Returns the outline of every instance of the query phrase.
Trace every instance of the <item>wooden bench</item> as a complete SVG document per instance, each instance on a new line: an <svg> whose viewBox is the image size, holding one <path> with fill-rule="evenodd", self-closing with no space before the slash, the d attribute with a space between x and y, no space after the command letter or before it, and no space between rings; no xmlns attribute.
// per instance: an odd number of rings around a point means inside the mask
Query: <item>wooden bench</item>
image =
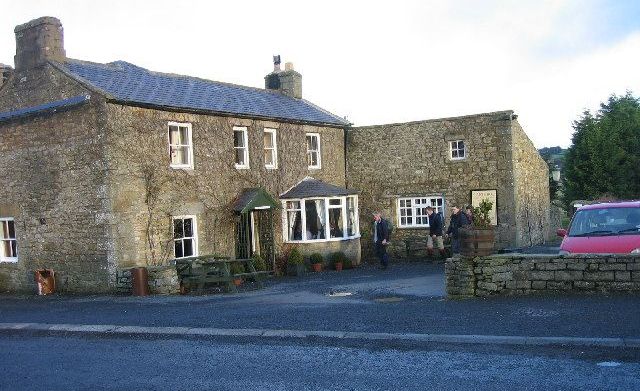
<svg viewBox="0 0 640 391"><path fill-rule="evenodd" d="M183 294L188 292L194 288L199 292L203 292L207 284L218 284L223 286L227 292L236 292L237 290L234 280L241 278L254 280L258 288L262 288L262 279L271 272L265 271L259 272L255 270L251 259L230 259L217 256L206 255L195 257L183 258L175 260L177 273L180 279L180 290ZM240 273L231 273L231 265L235 263L241 263L248 272Z"/></svg>

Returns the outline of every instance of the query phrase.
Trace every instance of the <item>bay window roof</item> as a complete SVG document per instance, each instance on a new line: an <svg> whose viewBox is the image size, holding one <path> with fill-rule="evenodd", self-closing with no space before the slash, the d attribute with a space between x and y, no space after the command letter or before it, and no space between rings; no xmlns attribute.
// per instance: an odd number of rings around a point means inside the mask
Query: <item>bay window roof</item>
<svg viewBox="0 0 640 391"><path fill-rule="evenodd" d="M290 189L280 195L280 199L295 199L319 197L328 197L354 195L359 193L356 190L339 187L310 177L307 177L301 181Z"/></svg>

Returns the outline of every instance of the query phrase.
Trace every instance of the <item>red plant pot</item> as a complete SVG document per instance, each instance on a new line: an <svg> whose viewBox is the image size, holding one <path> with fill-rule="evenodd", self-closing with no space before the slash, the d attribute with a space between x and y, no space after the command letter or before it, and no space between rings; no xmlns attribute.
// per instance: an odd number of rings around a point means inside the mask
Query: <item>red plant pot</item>
<svg viewBox="0 0 640 391"><path fill-rule="evenodd" d="M322 270L322 264L320 263L314 263L316 264L312 264L312 269L313 267L314 272L321 272Z"/></svg>

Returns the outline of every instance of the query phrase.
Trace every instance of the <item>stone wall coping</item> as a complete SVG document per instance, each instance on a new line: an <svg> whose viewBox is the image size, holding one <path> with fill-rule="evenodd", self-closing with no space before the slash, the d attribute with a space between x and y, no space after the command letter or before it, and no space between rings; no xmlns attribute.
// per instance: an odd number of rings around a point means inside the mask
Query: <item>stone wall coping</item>
<svg viewBox="0 0 640 391"><path fill-rule="evenodd" d="M495 259L495 258L504 259L561 259L567 260L576 259L605 259L614 257L616 258L629 259L636 258L640 259L640 254L616 254L612 253L602 254L573 254L569 255L549 254L528 254L508 253L503 254L496 254L488 256L478 257L482 260Z"/></svg>
<svg viewBox="0 0 640 391"><path fill-rule="evenodd" d="M454 117L448 117L432 119L421 120L406 122L364 126L352 127L347 128L348 131L359 130L364 130L382 128L391 126L410 125L425 123L440 122L447 121L464 120L482 117L497 117L501 115L511 115L515 112L512 110L503 110L505 111L500 111L467 115ZM504 118L499 118L506 121L511 119L509 116Z"/></svg>

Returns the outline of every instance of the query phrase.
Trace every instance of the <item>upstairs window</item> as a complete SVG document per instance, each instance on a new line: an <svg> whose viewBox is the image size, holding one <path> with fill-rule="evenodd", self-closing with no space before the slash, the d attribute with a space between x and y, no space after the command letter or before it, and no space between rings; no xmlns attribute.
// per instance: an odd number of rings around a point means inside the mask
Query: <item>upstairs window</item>
<svg viewBox="0 0 640 391"><path fill-rule="evenodd" d="M173 218L174 258L184 258L198 255L197 246L197 235L196 216L179 216Z"/></svg>
<svg viewBox="0 0 640 391"><path fill-rule="evenodd" d="M317 133L307 133L306 136L308 167L310 169L317 169L321 168L321 160L320 139L320 135Z"/></svg>
<svg viewBox="0 0 640 391"><path fill-rule="evenodd" d="M234 127L234 140L235 162L235 167L238 169L248 169L249 167L248 141L247 134L247 127Z"/></svg>
<svg viewBox="0 0 640 391"><path fill-rule="evenodd" d="M400 198L398 201L398 205L399 227L429 227L428 218L426 208L429 206L433 207L438 213L443 213L444 201L442 197L415 197L411 198Z"/></svg>
<svg viewBox="0 0 640 391"><path fill-rule="evenodd" d="M272 129L264 128L264 149L265 167L268 169L277 169L277 154L276 133L276 129Z"/></svg>
<svg viewBox="0 0 640 391"><path fill-rule="evenodd" d="M17 243L15 229L15 223L13 218L0 218L0 262L17 262Z"/></svg>
<svg viewBox="0 0 640 391"><path fill-rule="evenodd" d="M451 141L449 142L450 146L450 159L453 160L461 160L466 158L466 154L465 145L463 140L454 140L456 141Z"/></svg>
<svg viewBox="0 0 640 391"><path fill-rule="evenodd" d="M169 122L168 127L169 148L170 154L170 166L174 168L193 168L192 128L190 123L179 123Z"/></svg>

